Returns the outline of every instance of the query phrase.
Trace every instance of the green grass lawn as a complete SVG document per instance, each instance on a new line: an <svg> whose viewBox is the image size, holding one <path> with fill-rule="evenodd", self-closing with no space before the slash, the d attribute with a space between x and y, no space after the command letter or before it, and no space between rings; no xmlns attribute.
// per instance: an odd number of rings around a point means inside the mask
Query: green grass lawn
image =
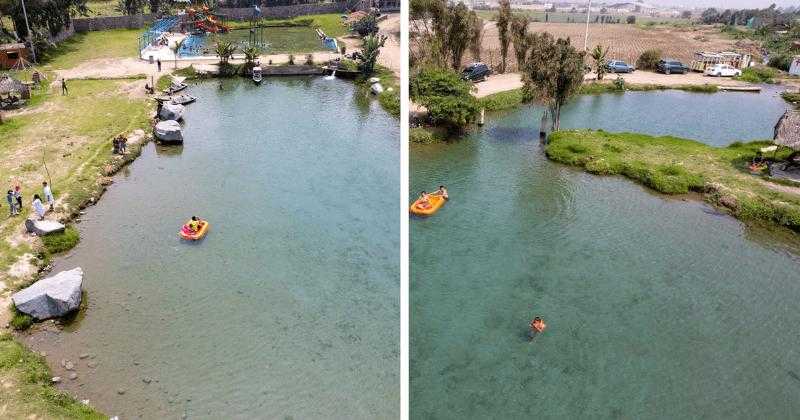
<svg viewBox="0 0 800 420"><path fill-rule="evenodd" d="M118 30L96 31L84 33L77 33L46 53L42 60L46 68L59 69L65 69L74 67L88 60L106 58L136 58L138 53L138 38L143 30L135 29L116 29Z"/></svg>
<svg viewBox="0 0 800 420"><path fill-rule="evenodd" d="M582 168L591 173L601 175L623 175L662 193L671 194L682 194L691 191L704 193L706 198L713 203L729 209L733 215L743 220L760 220L784 226L800 232L800 194L790 193L785 187L772 183L760 176L750 174L747 166L758 150L772 142L735 143L725 148L712 147L696 141L672 137L656 137L632 133L610 133L602 131L575 130L552 133L546 148L546 155L554 161ZM788 150L778 154L778 158L786 158Z"/></svg>

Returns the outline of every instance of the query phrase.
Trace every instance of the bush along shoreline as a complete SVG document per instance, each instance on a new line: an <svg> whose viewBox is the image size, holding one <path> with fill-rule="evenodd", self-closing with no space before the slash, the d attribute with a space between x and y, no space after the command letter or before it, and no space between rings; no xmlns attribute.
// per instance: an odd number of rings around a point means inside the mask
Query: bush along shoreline
<svg viewBox="0 0 800 420"><path fill-rule="evenodd" d="M683 194L694 192L702 194L705 200L744 222L763 222L788 228L800 233L800 200L796 195L785 193L779 188L771 188L763 176L750 173L747 166L761 148L773 143L766 141L743 143L734 143L726 147L715 147L691 140L673 137L658 137L633 133L612 133L589 130L558 131L550 135L545 151L548 158L556 162L581 168L590 173L598 175L622 175L663 194ZM776 159L785 158L790 152L786 150L777 153Z"/></svg>

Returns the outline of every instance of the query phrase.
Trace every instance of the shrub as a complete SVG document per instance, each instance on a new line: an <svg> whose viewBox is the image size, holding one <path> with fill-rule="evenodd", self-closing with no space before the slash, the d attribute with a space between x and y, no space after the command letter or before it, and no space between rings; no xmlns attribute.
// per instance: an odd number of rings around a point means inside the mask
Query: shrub
<svg viewBox="0 0 800 420"><path fill-rule="evenodd" d="M455 71L447 69L423 69L410 79L410 97L415 100L425 97L434 96L459 96L470 95L472 84L469 82L461 79L460 75Z"/></svg>
<svg viewBox="0 0 800 420"><path fill-rule="evenodd" d="M79 231L70 225L63 232L46 235L41 237L41 238L46 250L50 254L56 254L68 251L76 246L80 239Z"/></svg>
<svg viewBox="0 0 800 420"><path fill-rule="evenodd" d="M625 80L623 77L619 76L613 81L613 84L616 90L620 91L624 91L626 86L625 85Z"/></svg>
<svg viewBox="0 0 800 420"><path fill-rule="evenodd" d="M288 57L288 64L290 65L294 65L294 58L295 58L293 54L289 54Z"/></svg>
<svg viewBox="0 0 800 420"><path fill-rule="evenodd" d="M626 22L628 24L635 24L636 22L636 16L632 15L628 16L627 15Z"/></svg>
<svg viewBox="0 0 800 420"><path fill-rule="evenodd" d="M314 63L313 54L307 54L305 64L308 65L313 65Z"/></svg>
<svg viewBox="0 0 800 420"><path fill-rule="evenodd" d="M401 108L400 97L396 90L391 92L387 90L378 95L379 102L384 109L391 115L397 118L400 116Z"/></svg>
<svg viewBox="0 0 800 420"><path fill-rule="evenodd" d="M344 71L357 71L358 69L358 65L354 60L346 59L341 59L338 64L338 68Z"/></svg>
<svg viewBox="0 0 800 420"><path fill-rule="evenodd" d="M650 49L645 51L640 55L635 64L636 69L643 70L656 70L658 62L662 59L662 51L655 49Z"/></svg>
<svg viewBox="0 0 800 420"><path fill-rule="evenodd" d="M364 37L374 34L378 32L378 26L377 19L374 14L369 14L364 17L352 25L351 29L359 34L359 36Z"/></svg>
<svg viewBox="0 0 800 420"><path fill-rule="evenodd" d="M792 61L793 61L793 57L787 54L777 54L771 56L768 63L769 66L775 68L785 71L789 71Z"/></svg>
<svg viewBox="0 0 800 420"><path fill-rule="evenodd" d="M12 304L10 309L12 313L12 318L10 322L11 327L18 331L29 329L28 328L33 325L33 319L30 315L20 312L12 302Z"/></svg>
<svg viewBox="0 0 800 420"><path fill-rule="evenodd" d="M441 125L451 131L458 130L474 121L479 111L479 101L470 94L472 87L470 82L462 80L457 72L447 69L431 69L422 70L413 77L410 82L410 95L413 100L425 106L428 111L428 118L433 125Z"/></svg>
<svg viewBox="0 0 800 420"><path fill-rule="evenodd" d="M774 79L778 74L774 69L767 67L750 67L743 70L742 75L736 79L752 83L774 83Z"/></svg>

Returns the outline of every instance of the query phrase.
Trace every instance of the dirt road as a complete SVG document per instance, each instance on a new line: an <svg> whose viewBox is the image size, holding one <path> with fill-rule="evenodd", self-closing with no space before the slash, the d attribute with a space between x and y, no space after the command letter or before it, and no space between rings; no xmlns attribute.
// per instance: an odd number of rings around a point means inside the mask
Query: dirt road
<svg viewBox="0 0 800 420"><path fill-rule="evenodd" d="M602 25L594 24L590 25L588 44L590 49L597 44L610 47L608 58L624 60L633 64L646 49L660 49L664 56L682 61L687 65L692 61L694 53L698 51L742 51L758 55L759 49L755 42L746 40L733 40L722 35L718 29L702 26L683 28L661 26L645 29L635 25L615 24ZM585 25L572 23L550 23L536 22L529 25L529 31L550 33L557 38L570 38L572 45L582 51L584 47ZM495 68L500 62L498 29L493 22L486 24L481 59ZM508 69L512 71L517 70L512 46L509 51L507 61ZM465 61L471 61L472 57L465 54Z"/></svg>

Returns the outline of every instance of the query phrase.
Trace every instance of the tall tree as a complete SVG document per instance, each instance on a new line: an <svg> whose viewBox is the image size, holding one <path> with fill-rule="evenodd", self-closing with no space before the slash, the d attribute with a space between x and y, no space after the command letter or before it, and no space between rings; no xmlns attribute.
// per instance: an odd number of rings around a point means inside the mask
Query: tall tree
<svg viewBox="0 0 800 420"><path fill-rule="evenodd" d="M509 0L500 0L500 6L496 23L499 32L501 55L501 62L500 73L504 73L506 70L507 57L510 40L509 33L511 18L511 9Z"/></svg>
<svg viewBox="0 0 800 420"><path fill-rule="evenodd" d="M523 72L523 98L527 101L537 100L546 104L552 117L552 128L555 132L560 129L560 114L562 106L577 92L583 81L584 54L577 51L570 44L570 39L560 39L556 40L548 33L530 34L530 49Z"/></svg>
<svg viewBox="0 0 800 420"><path fill-rule="evenodd" d="M597 80L602 80L604 75L606 72L606 58L610 47L604 47L600 45L596 45L596 47L591 51L590 56L594 61L597 78Z"/></svg>
<svg viewBox="0 0 800 420"><path fill-rule="evenodd" d="M473 60L477 61L481 61L482 44L484 31L484 23L483 19L479 17L475 11L470 11L470 24L469 43L469 47Z"/></svg>
<svg viewBox="0 0 800 420"><path fill-rule="evenodd" d="M457 71L460 69L462 58L469 45L469 37L471 20L469 8L462 2L448 7L449 23L447 30L446 47L452 68Z"/></svg>
<svg viewBox="0 0 800 420"><path fill-rule="evenodd" d="M116 9L126 15L135 15L142 14L144 10L146 4L146 0L119 0L119 2Z"/></svg>
<svg viewBox="0 0 800 420"><path fill-rule="evenodd" d="M43 32L55 35L70 24L72 16L85 16L89 13L86 4L86 0L39 0L25 2L29 27L35 31L37 27ZM29 38L22 6L20 1L2 1L0 5L0 12L10 17L13 22L18 35L22 38Z"/></svg>
<svg viewBox="0 0 800 420"><path fill-rule="evenodd" d="M521 14L514 14L512 17L510 26L511 30L511 38L513 45L518 69L521 71L524 66L524 62L529 48L528 42L530 38L527 35L527 29L530 21L527 15Z"/></svg>

